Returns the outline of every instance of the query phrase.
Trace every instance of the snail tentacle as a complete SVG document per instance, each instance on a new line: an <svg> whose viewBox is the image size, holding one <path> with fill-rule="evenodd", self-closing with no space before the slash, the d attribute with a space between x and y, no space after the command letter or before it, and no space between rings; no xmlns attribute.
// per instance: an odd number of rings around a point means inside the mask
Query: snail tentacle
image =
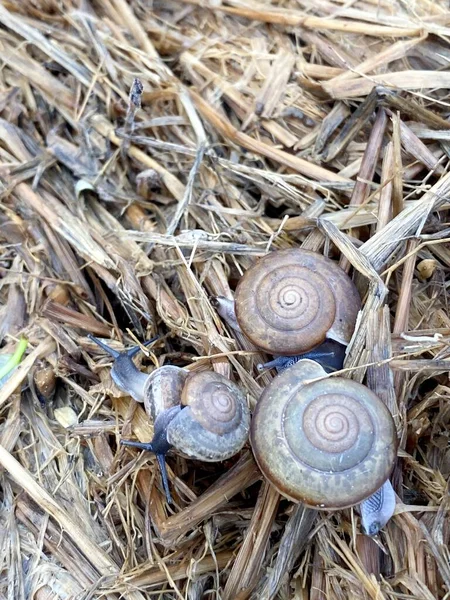
<svg viewBox="0 0 450 600"><path fill-rule="evenodd" d="M144 402L145 394L145 386L148 378L148 374L143 373L137 368L132 359L140 350L140 346L135 346L123 352L118 352L97 338L89 334L88 337L114 358L114 363L111 372L111 377L116 385L121 389L126 392L138 402ZM142 345L147 346L154 342L159 337L157 336L147 341Z"/></svg>
<svg viewBox="0 0 450 600"><path fill-rule="evenodd" d="M88 334L87 337L92 341L95 343L104 350L115 359L119 357L120 356L120 352L115 350L110 346L106 344L102 341L91 334Z"/></svg>
<svg viewBox="0 0 450 600"><path fill-rule="evenodd" d="M159 465L164 490L166 498L168 504L173 504L173 500L170 492L167 468L165 457L165 454L155 454Z"/></svg>
<svg viewBox="0 0 450 600"><path fill-rule="evenodd" d="M140 442L129 440L120 440L120 444L123 445L127 446L136 447L143 450L151 452L154 452L153 444L150 442Z"/></svg>
<svg viewBox="0 0 450 600"><path fill-rule="evenodd" d="M167 501L170 505L174 502L170 493L169 486L167 468L165 460L166 455L172 447L172 444L168 441L167 434L170 424L182 410L182 407L178 405L170 408L159 414L154 424L154 435L151 442L144 443L125 440L121 440L121 445L132 446L154 453L157 459L161 473L163 486Z"/></svg>

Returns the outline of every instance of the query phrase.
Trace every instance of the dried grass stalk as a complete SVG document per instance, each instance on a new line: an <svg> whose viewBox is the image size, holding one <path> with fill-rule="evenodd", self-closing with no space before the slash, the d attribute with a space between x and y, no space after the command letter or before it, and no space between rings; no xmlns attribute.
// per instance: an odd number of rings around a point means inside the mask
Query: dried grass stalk
<svg viewBox="0 0 450 600"><path fill-rule="evenodd" d="M22 337L28 341L27 355L0 390L0 531L7 532L0 544L0 599L145 598L300 598L336 600L359 597L444 600L449 593L450 577L446 563L449 470L448 427L450 319L448 315L449 127L446 93L449 86L448 7L444 0L393 3L386 0L266 2L177 0L167 3L112 0L19 3L6 0L0 3L0 318L1 355L11 355ZM341 262L358 287L363 303L341 375L368 384L393 412L400 444L392 482L399 496L394 516L379 536L379 546L361 533L358 508L326 514L286 501L262 479L248 447L224 463L201 463L170 452L166 461L174 505L166 504L155 456L120 446L120 438L150 441L155 430L146 412L110 379L111 359L86 336L93 332L119 351L159 334L158 341L133 359L143 372L170 363L195 371L211 368L233 379L243 390L252 411L274 372L258 372L256 365L269 359L216 313L211 296L232 298L239 278L262 254L291 247L309 248Z"/></svg>

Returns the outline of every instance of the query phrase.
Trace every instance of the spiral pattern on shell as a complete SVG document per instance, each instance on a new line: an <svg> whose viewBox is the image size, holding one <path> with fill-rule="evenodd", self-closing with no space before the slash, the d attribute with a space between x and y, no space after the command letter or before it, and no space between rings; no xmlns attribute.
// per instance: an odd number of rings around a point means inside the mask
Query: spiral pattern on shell
<svg viewBox="0 0 450 600"><path fill-rule="evenodd" d="M340 508L356 504L373 494L387 479L393 467L396 454L396 435L392 416L379 398L363 385L347 379L332 378L306 383L324 375L325 371L314 361L301 360L274 379L264 392L258 403L251 425L251 439L255 457L262 471L280 492L290 498L318 508Z"/></svg>
<svg viewBox="0 0 450 600"><path fill-rule="evenodd" d="M240 388L228 379L217 373L210 371L206 371L190 375L185 384L182 396L182 404L190 407L194 418L207 430L223 436L237 428L242 418L242 408L245 399Z"/></svg>
<svg viewBox="0 0 450 600"><path fill-rule="evenodd" d="M250 425L250 415L244 394L238 386L218 373L208 371L189 375L184 387L181 400L184 407L168 426L167 431L167 441L176 448L179 453L188 457L211 462L224 460L239 452L247 441Z"/></svg>
<svg viewBox="0 0 450 600"><path fill-rule="evenodd" d="M348 343L353 331L360 306L360 299L355 287L344 271L335 263L322 255L302 249L293 249L271 253L260 260L244 274L237 287L235 297L236 318L242 330L255 345L274 354L291 355L303 353L320 344L328 337L344 344Z"/></svg>

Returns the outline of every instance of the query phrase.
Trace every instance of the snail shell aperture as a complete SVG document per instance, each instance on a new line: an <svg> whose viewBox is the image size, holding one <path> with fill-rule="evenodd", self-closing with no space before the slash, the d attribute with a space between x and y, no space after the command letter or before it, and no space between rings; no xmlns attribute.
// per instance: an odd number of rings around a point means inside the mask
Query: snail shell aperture
<svg viewBox="0 0 450 600"><path fill-rule="evenodd" d="M357 316L361 303L359 295L352 281L336 263L320 254L302 249L290 249L271 253L261 259L243 275L237 287L235 297L236 318L243 332L256 346L272 354L289 355L302 354L321 344L327 337L347 346L353 333Z"/></svg>
<svg viewBox="0 0 450 600"><path fill-rule="evenodd" d="M262 394L253 416L250 435L254 455L262 472L281 494L294 501L300 501L320 509L339 509L358 504L378 490L390 475L396 457L397 439L393 420L389 411L379 398L363 385L353 381L336 377L307 382L325 376L325 371L316 363L309 360L301 360L275 378Z"/></svg>

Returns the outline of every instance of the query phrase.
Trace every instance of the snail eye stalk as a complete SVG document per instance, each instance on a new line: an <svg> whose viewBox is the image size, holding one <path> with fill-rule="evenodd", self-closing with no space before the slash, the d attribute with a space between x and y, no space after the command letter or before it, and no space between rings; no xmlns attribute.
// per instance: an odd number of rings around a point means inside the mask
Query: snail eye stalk
<svg viewBox="0 0 450 600"><path fill-rule="evenodd" d="M111 372L111 377L116 385L122 390L129 394L132 398L138 402L144 402L145 390L148 375L139 371L132 359L140 350L141 346L135 346L123 352L118 352L97 338L89 334L88 337L115 359ZM159 337L157 336L147 341L142 345L147 346L153 343Z"/></svg>

